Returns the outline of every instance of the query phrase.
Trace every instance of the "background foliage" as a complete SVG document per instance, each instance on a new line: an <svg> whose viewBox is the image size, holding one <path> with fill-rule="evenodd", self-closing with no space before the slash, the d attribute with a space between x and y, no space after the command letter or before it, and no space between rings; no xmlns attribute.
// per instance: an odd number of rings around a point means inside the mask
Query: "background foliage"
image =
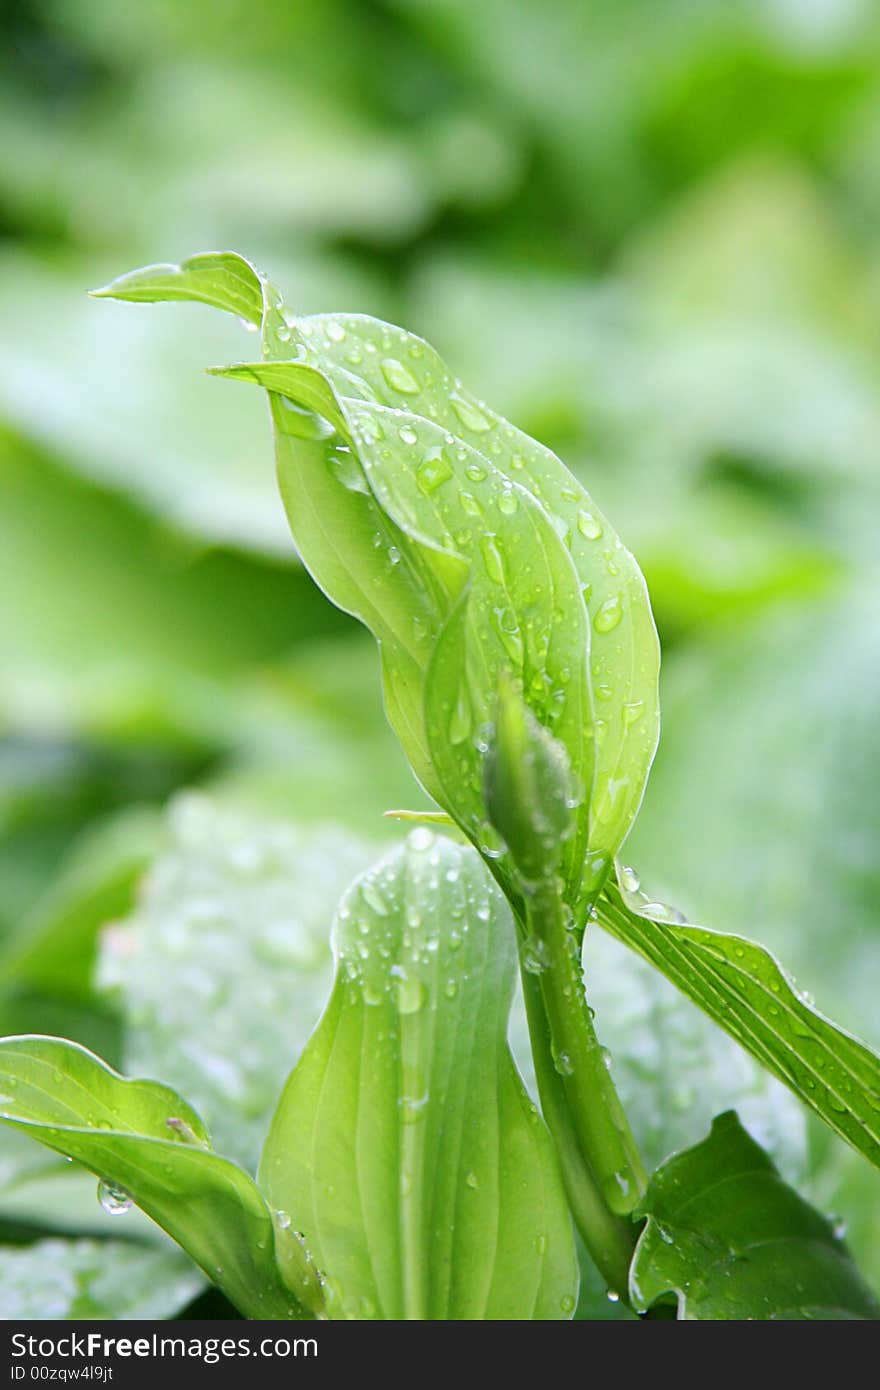
<svg viewBox="0 0 880 1390"><path fill-rule="evenodd" d="M200 309L146 311L88 300L82 291L140 263L233 244L266 269L298 309L374 312L426 335L477 393L555 449L583 479L645 568L663 643L663 738L642 815L625 852L654 892L712 927L748 933L780 953L821 1007L876 1046L880 800L878 496L880 263L874 231L880 199L880 18L870 0L557 0L553 3L446 0L205 1L20 0L4 10L0 64L0 841L0 1031L64 1032L123 1064L183 1085L245 1158L290 1064L255 1033L250 1055L234 1047L248 994L262 999L261 1028L284 1013L277 975L286 967L307 1023L284 1023L284 1046L300 1047L329 982L323 906L393 833L381 810L421 802L381 714L375 657L360 632L327 605L298 568L276 492L262 398L203 375L202 364L248 356L238 326ZM44 1306L133 1317L173 1311L197 1293L197 1280L136 1216L107 1218L77 1175L12 1135L0 1152L0 1314ZM765 1102L749 1070L734 1080L700 1027L684 1030L663 994L643 997L656 1029L625 1022L644 977L621 990L621 968L598 970L598 1015L625 1076L658 1086L635 1121L653 1161L704 1134L713 1110L751 1096L802 1190L845 1223L861 1264L880 1283L880 1187L864 1161ZM239 1055L234 1107L209 1114ZM321 868L301 882L307 832ZM57 1232L78 1236L58 1258Z"/></svg>

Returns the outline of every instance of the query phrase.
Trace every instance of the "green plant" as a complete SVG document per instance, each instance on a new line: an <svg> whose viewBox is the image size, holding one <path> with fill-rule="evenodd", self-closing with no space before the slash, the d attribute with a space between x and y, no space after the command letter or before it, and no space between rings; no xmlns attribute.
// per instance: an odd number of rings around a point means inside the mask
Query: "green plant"
<svg viewBox="0 0 880 1390"><path fill-rule="evenodd" d="M560 1318L574 1313L579 1280L571 1218L612 1296L645 1313L675 1299L680 1317L877 1317L878 1307L831 1224L798 1196L732 1114L721 1115L704 1142L647 1173L595 1029L581 964L585 932L601 927L652 964L851 1145L880 1167L880 1059L814 1010L760 945L691 925L646 895L617 856L638 811L657 741L659 648L640 569L587 494L556 457L473 398L422 339L362 315L290 316L276 290L238 255L217 254L135 272L97 293L134 301L195 300L232 312L261 334L262 360L216 370L269 392L281 491L302 561L332 601L368 626L380 649L386 712L416 775L439 809L410 814L426 823L350 888L335 917L336 977L327 1007L279 1099L256 1178L213 1150L200 1116L166 1085L124 1080L80 1047L50 1038L13 1038L0 1043L3 1118L99 1174L109 1203L132 1200L169 1232L242 1312L252 1317ZM512 1064L505 1038L518 957L542 1119Z"/></svg>

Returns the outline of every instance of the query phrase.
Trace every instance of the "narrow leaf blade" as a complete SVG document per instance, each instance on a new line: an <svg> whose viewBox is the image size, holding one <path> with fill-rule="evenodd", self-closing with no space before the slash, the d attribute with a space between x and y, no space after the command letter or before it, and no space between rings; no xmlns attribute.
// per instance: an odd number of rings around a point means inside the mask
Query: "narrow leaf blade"
<svg viewBox="0 0 880 1390"><path fill-rule="evenodd" d="M652 963L830 1126L876 1166L880 1166L880 1058L864 1044L821 1015L796 989L769 951L746 939L675 921L671 912L611 883L599 898L598 913L601 926Z"/></svg>

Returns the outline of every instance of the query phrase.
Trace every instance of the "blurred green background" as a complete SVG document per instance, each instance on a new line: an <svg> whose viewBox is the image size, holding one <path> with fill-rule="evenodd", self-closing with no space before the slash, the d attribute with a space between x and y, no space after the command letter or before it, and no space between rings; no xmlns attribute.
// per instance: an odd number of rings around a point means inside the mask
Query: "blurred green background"
<svg viewBox="0 0 880 1390"><path fill-rule="evenodd" d="M132 910L143 871L168 842L167 800L194 787L231 813L335 824L377 841L393 833L381 810L419 798L382 718L374 653L352 624L330 608L298 567L275 490L268 423L259 395L204 376L203 366L248 355L240 327L198 307L146 309L89 300L84 291L136 265L222 247L240 250L271 275L294 308L374 312L426 335L478 393L561 454L607 511L647 574L664 650L663 739L642 816L625 851L653 892L714 927L748 933L773 948L831 1016L880 1045L880 776L880 329L880 7L872 0L264 0L11 0L0 19L0 1016L3 1031L62 1031L122 1060L125 1018L93 974L97 931ZM860 1257L880 1279L880 1187L865 1165L816 1131L811 1136L810 1191L844 1214Z"/></svg>

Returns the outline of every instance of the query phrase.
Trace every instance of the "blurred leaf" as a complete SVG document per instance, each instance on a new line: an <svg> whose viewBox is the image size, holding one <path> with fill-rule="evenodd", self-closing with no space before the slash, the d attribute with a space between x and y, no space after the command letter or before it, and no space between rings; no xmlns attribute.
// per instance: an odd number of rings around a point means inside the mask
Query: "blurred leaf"
<svg viewBox="0 0 880 1390"><path fill-rule="evenodd" d="M880 1306L869 1291L830 1224L784 1183L768 1157L741 1127L734 1111L715 1119L710 1135L702 1144L669 1160L653 1177L642 1207L648 1219L639 1241L630 1274L630 1292L636 1307L643 1312L670 1292L677 1296L679 1319L814 1320L880 1318Z"/></svg>
<svg viewBox="0 0 880 1390"><path fill-rule="evenodd" d="M120 1205L133 1200L174 1239L245 1315L284 1317L303 1315L276 1267L273 1217L256 1187L243 1170L211 1150L206 1129L196 1112L175 1092L155 1082L125 1080L85 1049L62 1040L32 1036L0 1040L0 1118L51 1148L84 1163L105 1183L109 1202Z"/></svg>
<svg viewBox="0 0 880 1390"><path fill-rule="evenodd" d="M304 574L218 552L193 556L123 501L64 475L46 460L0 439L0 476L5 494L0 526L0 640L8 659L0 676L0 724L33 734L83 732L206 747L232 737L244 674L254 665L284 653L296 639L339 625L333 611L311 599L312 587ZM70 561L70 535L77 536L76 563Z"/></svg>
<svg viewBox="0 0 880 1390"><path fill-rule="evenodd" d="M406 844L356 883L341 904L336 922L337 976L333 994L317 1031L287 1083L262 1157L261 1179L273 1203L301 1229L320 1266L332 1273L342 1314L362 1318L563 1318L573 1313L577 1280L570 1221L549 1136L522 1088L504 1042L515 971L515 929L503 899L476 854L420 827Z"/></svg>
<svg viewBox="0 0 880 1390"><path fill-rule="evenodd" d="M180 1253L170 1249L150 1249L127 1241L46 1239L21 1248L0 1247L0 1318L21 1321L73 1319L165 1319L180 1311L204 1286L198 1273Z"/></svg>
<svg viewBox="0 0 880 1390"><path fill-rule="evenodd" d="M374 853L369 845L333 827L302 829L261 816L243 814L190 793L173 804L167 831L168 846L152 864L132 919L105 931L97 983L117 1001L125 1022L123 1067L129 1073L154 1075L186 1094L207 1119L219 1147L253 1172L271 1113L288 1072L304 1046L328 997L332 975L328 932L339 897L354 874L366 867Z"/></svg>
<svg viewBox="0 0 880 1390"><path fill-rule="evenodd" d="M86 998L90 995L97 933L108 922L130 910L137 881L160 843L161 831L157 812L133 805L83 834L58 874L0 955L0 986L12 983L67 997Z"/></svg>
<svg viewBox="0 0 880 1390"><path fill-rule="evenodd" d="M795 988L772 956L761 946L743 938L680 923L671 910L625 887L626 871L620 873L621 887L607 883L598 906L599 921L612 935L648 960L865 1157L880 1168L880 1056L817 1012Z"/></svg>

